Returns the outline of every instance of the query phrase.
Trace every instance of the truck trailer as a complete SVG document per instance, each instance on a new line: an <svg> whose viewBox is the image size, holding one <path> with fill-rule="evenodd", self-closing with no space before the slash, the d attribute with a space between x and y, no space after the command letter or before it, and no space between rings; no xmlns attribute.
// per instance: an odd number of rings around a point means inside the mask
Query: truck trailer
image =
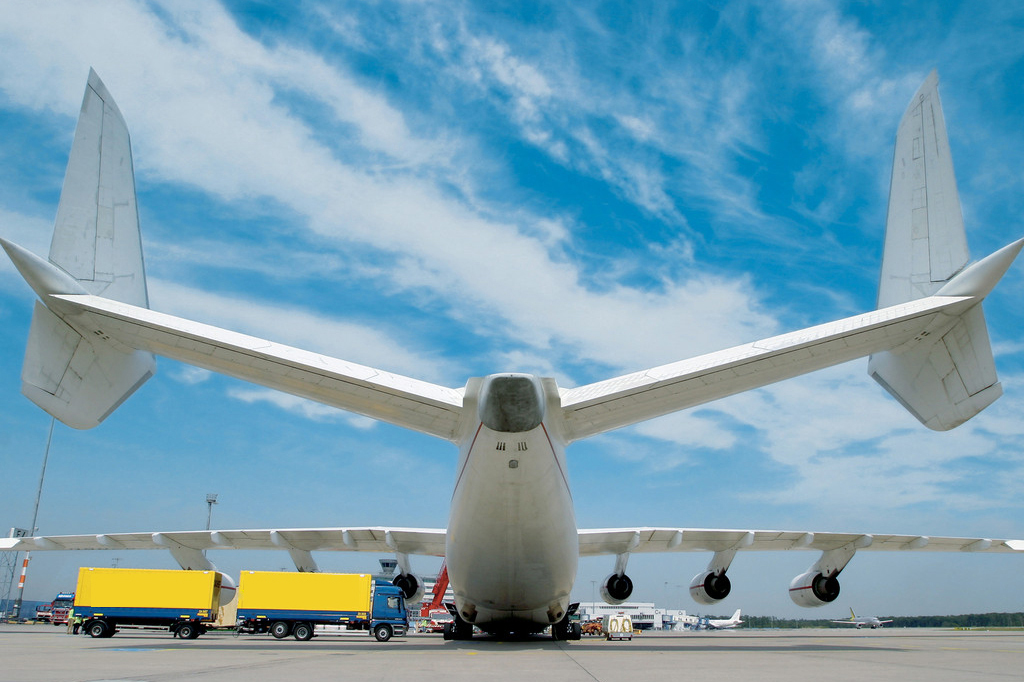
<svg viewBox="0 0 1024 682"><path fill-rule="evenodd" d="M366 630L379 641L387 641L393 636L406 635L408 620L405 602L401 589L384 580L376 580L365 574L309 573L242 571L239 584L238 621L239 632L268 633L279 639L292 635L297 640L306 641L312 638L316 624L344 625L351 630Z"/></svg>
<svg viewBox="0 0 1024 682"><path fill-rule="evenodd" d="M189 639L197 638L216 617L223 597L226 604L234 596L233 581L223 574L215 571L199 571L84 567L80 569L74 605L75 618L80 617L84 632L94 637L110 637L123 626L147 626L167 627L174 636Z"/></svg>

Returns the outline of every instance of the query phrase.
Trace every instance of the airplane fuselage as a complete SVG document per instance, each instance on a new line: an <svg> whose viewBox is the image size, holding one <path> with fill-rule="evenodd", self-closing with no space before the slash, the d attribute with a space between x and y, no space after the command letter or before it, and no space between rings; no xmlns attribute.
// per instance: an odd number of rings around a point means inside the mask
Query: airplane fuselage
<svg viewBox="0 0 1024 682"><path fill-rule="evenodd" d="M460 443L460 455L446 541L446 560L457 609L463 619L488 631L537 631L564 618L578 567L578 535L566 469L563 438L552 431L545 419L550 409L558 409L557 390L553 381L526 375L509 374L471 380L466 388L467 413L479 417L468 421Z"/></svg>

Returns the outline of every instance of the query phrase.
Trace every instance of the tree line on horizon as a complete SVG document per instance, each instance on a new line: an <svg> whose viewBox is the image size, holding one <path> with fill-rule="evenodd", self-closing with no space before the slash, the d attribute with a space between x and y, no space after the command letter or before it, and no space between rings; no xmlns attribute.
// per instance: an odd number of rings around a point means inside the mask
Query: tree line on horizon
<svg viewBox="0 0 1024 682"><path fill-rule="evenodd" d="M917 616L888 616L878 615L878 619L894 621L881 626L889 628L908 628L912 627L927 628L1024 628L1024 611L1011 613L988 613L976 614ZM744 628L772 628L791 629L833 627L838 628L850 628L850 626L832 623L833 619L791 619L768 616L755 616L743 614Z"/></svg>

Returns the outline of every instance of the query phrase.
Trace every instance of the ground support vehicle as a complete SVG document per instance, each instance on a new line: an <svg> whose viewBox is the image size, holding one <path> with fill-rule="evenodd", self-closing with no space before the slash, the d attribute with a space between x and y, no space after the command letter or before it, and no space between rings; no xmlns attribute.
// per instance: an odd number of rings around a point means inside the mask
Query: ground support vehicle
<svg viewBox="0 0 1024 682"><path fill-rule="evenodd" d="M428 633L442 633L446 625L453 622L453 618L447 610L433 610L421 619L420 631Z"/></svg>
<svg viewBox="0 0 1024 682"><path fill-rule="evenodd" d="M39 622L49 622L59 626L67 623L69 617L69 613L73 605L75 594L74 592L60 592L51 603L38 605L35 610L35 620Z"/></svg>
<svg viewBox="0 0 1024 682"><path fill-rule="evenodd" d="M74 604L75 592L63 592L58 594L51 604L50 613L50 621L54 626L66 625L69 619L71 610Z"/></svg>
<svg viewBox="0 0 1024 682"><path fill-rule="evenodd" d="M36 607L35 616L34 621L46 623L50 622L52 611L52 603L44 603L46 604L41 604Z"/></svg>
<svg viewBox="0 0 1024 682"><path fill-rule="evenodd" d="M401 589L384 580L375 580L367 574L304 573L243 571L239 583L238 630L243 633L269 633L279 639L292 635L296 640L305 641L314 637L316 625L344 625L351 630L366 630L379 641L387 641L393 636L404 636L409 628L405 602Z"/></svg>
<svg viewBox="0 0 1024 682"><path fill-rule="evenodd" d="M617 614L604 616L602 622L602 627L607 641L616 640L632 640L633 628L630 616L623 613Z"/></svg>
<svg viewBox="0 0 1024 682"><path fill-rule="evenodd" d="M80 571L74 606L76 617L81 617L83 631L93 637L109 637L125 626L150 626L167 627L174 636L192 640L205 632L207 624L215 620L220 604L222 582L225 588L225 601L230 600L234 593L232 580L223 574L213 571L197 571L82 567Z"/></svg>

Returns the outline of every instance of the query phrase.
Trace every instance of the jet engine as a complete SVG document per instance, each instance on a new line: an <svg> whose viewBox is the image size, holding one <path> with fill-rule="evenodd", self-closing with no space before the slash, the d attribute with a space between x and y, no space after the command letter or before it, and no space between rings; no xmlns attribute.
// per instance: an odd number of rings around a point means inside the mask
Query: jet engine
<svg viewBox="0 0 1024 682"><path fill-rule="evenodd" d="M789 592L791 599L798 605L802 607L818 607L835 601L840 594L840 585L836 575L826 576L814 570L810 570L794 578L791 582Z"/></svg>
<svg viewBox="0 0 1024 682"><path fill-rule="evenodd" d="M221 578L218 600L219 607L224 607L234 602L237 594L237 584L233 577L223 572L218 572Z"/></svg>
<svg viewBox="0 0 1024 682"><path fill-rule="evenodd" d="M423 581L417 576L411 573L400 574L391 582L402 591L407 603L418 604L422 602L425 591L425 587Z"/></svg>
<svg viewBox="0 0 1024 682"><path fill-rule="evenodd" d="M628 599L631 595L633 590L633 584L631 579L625 573L621 574L612 573L602 583L600 591L602 599L607 603L611 605L617 605L622 603Z"/></svg>
<svg viewBox="0 0 1024 682"><path fill-rule="evenodd" d="M724 599L731 593L731 582L724 571L720 573L708 570L697 574L690 583L690 595L697 603L708 605L714 604Z"/></svg>

